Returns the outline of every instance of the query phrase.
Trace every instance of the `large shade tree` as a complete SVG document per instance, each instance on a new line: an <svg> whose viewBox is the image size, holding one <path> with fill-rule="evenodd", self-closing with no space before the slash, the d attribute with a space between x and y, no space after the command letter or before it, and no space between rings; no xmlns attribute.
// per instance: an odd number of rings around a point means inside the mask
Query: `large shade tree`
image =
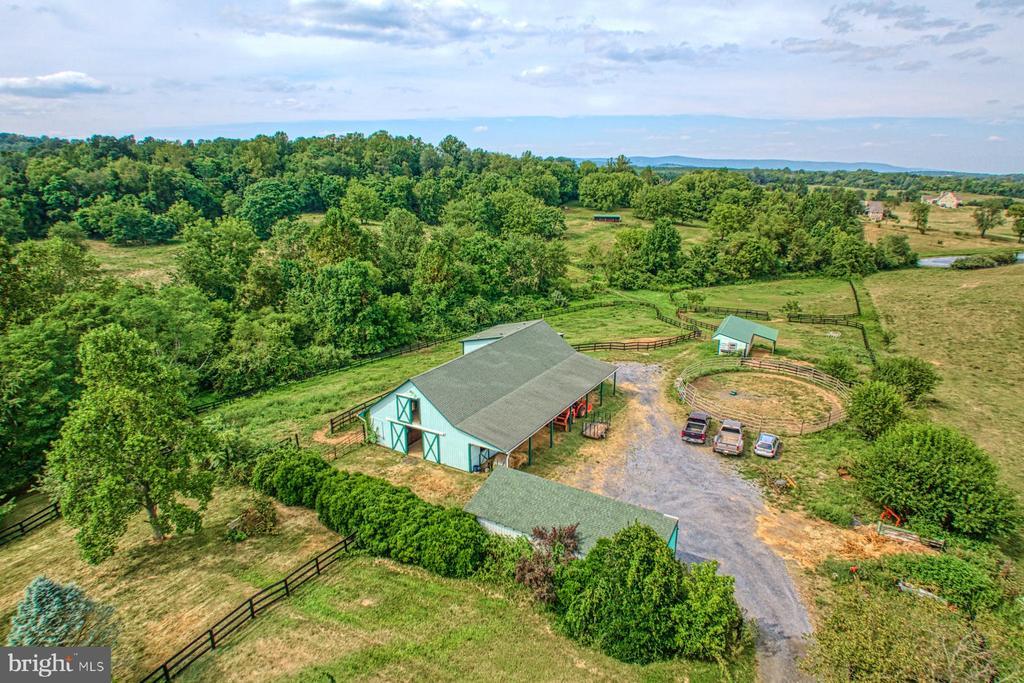
<svg viewBox="0 0 1024 683"><path fill-rule="evenodd" d="M112 555L130 520L144 511L155 540L162 541L170 530L181 532L200 528L202 513L212 494L213 477L196 466L209 450L209 436L189 412L180 372L160 358L158 349L135 333L113 324L86 334L78 352L84 391L62 426L60 437L49 454L44 488L60 504L65 520L78 531L76 538L85 559L94 564ZM196 501L192 506L185 499Z"/></svg>

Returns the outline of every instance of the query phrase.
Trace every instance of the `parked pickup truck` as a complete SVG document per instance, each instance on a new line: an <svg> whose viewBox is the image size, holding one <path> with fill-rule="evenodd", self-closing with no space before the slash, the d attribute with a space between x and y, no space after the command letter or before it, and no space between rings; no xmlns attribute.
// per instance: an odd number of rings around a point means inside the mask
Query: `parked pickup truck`
<svg viewBox="0 0 1024 683"><path fill-rule="evenodd" d="M739 421L733 420L723 420L721 427L718 433L714 438L712 448L713 452L729 455L741 455L744 447L744 442L742 429L742 425Z"/></svg>
<svg viewBox="0 0 1024 683"><path fill-rule="evenodd" d="M706 443L708 433L710 417L707 413L701 412L691 412L685 426L681 433L681 437L683 441L702 444Z"/></svg>

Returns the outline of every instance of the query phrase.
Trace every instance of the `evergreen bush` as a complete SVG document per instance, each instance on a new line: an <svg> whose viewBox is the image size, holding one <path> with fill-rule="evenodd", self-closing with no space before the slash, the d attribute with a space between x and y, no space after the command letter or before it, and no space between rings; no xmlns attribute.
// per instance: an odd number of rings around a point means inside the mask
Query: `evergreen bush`
<svg viewBox="0 0 1024 683"><path fill-rule="evenodd" d="M119 631L113 608L93 601L75 583L62 584L43 576L38 576L29 584L11 622L11 627L6 646L16 647L48 647L113 646Z"/></svg>

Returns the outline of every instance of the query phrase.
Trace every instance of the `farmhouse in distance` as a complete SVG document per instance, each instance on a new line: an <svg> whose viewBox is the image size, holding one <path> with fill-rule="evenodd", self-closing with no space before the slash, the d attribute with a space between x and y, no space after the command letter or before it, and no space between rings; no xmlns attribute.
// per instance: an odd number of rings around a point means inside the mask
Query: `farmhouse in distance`
<svg viewBox="0 0 1024 683"><path fill-rule="evenodd" d="M501 454L508 456L525 445L528 458L532 458L533 435L546 428L552 440L556 424L566 425L565 419L579 406L588 411L592 393L603 401L604 381L614 376L617 367L577 352L542 319L527 322L498 325L462 340L464 355L411 378L367 409L365 416L379 444L405 454L418 453L424 459L466 471L486 470Z"/></svg>
<svg viewBox="0 0 1024 683"><path fill-rule="evenodd" d="M963 203L961 199L955 192L949 191L945 191L936 196L923 196L922 199L923 202L944 208L953 209L959 208Z"/></svg>

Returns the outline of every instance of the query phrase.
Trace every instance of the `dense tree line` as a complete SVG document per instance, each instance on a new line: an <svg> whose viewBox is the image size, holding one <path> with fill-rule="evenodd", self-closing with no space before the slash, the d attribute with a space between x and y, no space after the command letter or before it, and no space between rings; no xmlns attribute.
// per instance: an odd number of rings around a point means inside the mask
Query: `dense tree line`
<svg viewBox="0 0 1024 683"><path fill-rule="evenodd" d="M852 170L815 171L784 169L762 169L756 168L735 171L747 176L757 185L781 187L805 193L813 186L828 186L852 188L867 190L885 190L917 201L922 193L939 193L946 190L1020 198L1024 198L1024 174L1007 174L1003 175L985 174L947 173L883 172L864 169ZM669 179L691 172L690 168L658 168L656 174Z"/></svg>
<svg viewBox="0 0 1024 683"><path fill-rule="evenodd" d="M604 286L635 288L658 282L708 284L794 272L862 273L912 262L910 250L895 237L874 248L861 239L855 193L838 191L803 194L761 187L742 174L717 171L689 173L668 184L648 170L638 172L622 157L601 167L589 162L488 153L448 136L437 145L382 132L290 140L284 135L180 143L99 136L81 140L0 138L0 332L0 492L24 485L41 467L44 455L76 401L85 410L79 342L93 331L115 325L133 332L161 363L170 363L185 395L238 392L272 386L410 342L462 331L584 296ZM584 283L568 281L564 204L577 201L602 210L631 206L654 227L620 232L611 253L592 253ZM106 279L85 244L86 237L127 245L179 240L174 281L159 288ZM710 241L684 248L677 223L702 222L710 228Z"/></svg>
<svg viewBox="0 0 1024 683"><path fill-rule="evenodd" d="M864 212L861 197L855 190L831 189L802 193L759 186L743 174L716 170L687 173L670 182L659 182L656 177L643 178L631 170L610 166L582 176L579 188L580 201L602 210L612 204L632 207L638 217L656 220L653 229L635 228L619 232L610 253L591 253L593 265L603 267L610 284L629 289L642 288L657 282L704 286L802 272L820 272L841 277L912 265L917 260L904 236L887 236L875 246L864 241L859 216ZM706 225L710 233L708 240L684 249L672 222Z"/></svg>

